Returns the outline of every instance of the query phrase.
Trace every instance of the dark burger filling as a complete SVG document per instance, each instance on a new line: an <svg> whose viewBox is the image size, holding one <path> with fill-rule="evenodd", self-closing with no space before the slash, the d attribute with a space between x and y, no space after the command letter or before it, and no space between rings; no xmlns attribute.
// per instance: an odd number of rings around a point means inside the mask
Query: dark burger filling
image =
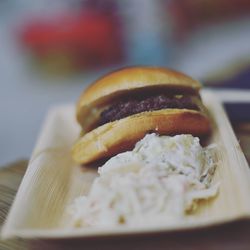
<svg viewBox="0 0 250 250"><path fill-rule="evenodd" d="M140 98L134 99L125 99L118 102L112 105L106 109L101 112L100 117L100 125L127 117L136 114L147 111L152 111L171 108L184 109L199 110L198 105L194 103L193 99L189 96L172 96L172 97L162 94L158 94L152 96L141 99Z"/></svg>

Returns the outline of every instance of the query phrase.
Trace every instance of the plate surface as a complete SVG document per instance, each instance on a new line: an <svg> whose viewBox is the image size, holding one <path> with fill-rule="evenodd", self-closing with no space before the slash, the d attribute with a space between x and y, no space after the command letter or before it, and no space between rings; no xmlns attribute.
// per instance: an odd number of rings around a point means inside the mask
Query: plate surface
<svg viewBox="0 0 250 250"><path fill-rule="evenodd" d="M102 229L91 228L73 229L68 227L67 207L78 196L87 193L93 181L97 175L95 168L81 167L73 163L70 153L71 146L79 135L80 129L75 120L74 116L75 112L74 105L68 105L56 107L50 110L29 163L28 167L2 231L2 237L9 238L17 236L30 239L36 238L63 238L109 236L142 233L152 233L191 229L210 226L250 217L250 201L249 197L250 183L250 170L222 106L212 92L204 90L202 94L203 101L209 111L213 125L213 131L208 143L216 143L219 165L213 179L214 183L220 183L219 195L211 201L202 202L196 214L180 223L170 225L163 222L152 227L142 227L130 228L125 226Z"/></svg>

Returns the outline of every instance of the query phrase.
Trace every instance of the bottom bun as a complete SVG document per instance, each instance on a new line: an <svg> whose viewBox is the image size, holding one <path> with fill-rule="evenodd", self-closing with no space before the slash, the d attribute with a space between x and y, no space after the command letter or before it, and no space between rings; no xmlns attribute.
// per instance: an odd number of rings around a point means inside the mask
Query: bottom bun
<svg viewBox="0 0 250 250"><path fill-rule="evenodd" d="M180 134L191 134L195 136L200 136L208 134L210 131L210 124L208 118L200 112L192 110L182 109L164 109L162 110L145 112L133 115L113 122L107 123L87 133L76 142L72 149L72 154L73 158L77 163L86 164L105 158L110 157L116 154L133 148L136 142L143 138L148 133L155 132L159 134L169 135Z"/></svg>

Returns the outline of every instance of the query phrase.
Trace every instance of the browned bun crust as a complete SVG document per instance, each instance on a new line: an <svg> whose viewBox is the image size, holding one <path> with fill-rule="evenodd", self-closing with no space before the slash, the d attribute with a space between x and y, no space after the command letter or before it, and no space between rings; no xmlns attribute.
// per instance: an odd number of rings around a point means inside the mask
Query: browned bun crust
<svg viewBox="0 0 250 250"><path fill-rule="evenodd" d="M94 108L99 107L104 103L106 103L115 98L129 91L144 89L149 88L159 88L176 89L188 91L192 91L194 93L198 93L201 86L199 82L184 74L176 71L164 68L156 67L129 67L110 73L101 78L96 81L85 90L80 97L77 105L77 109L76 114L78 122L82 125L83 129L86 123L86 117L90 117L94 114L92 112Z"/></svg>
<svg viewBox="0 0 250 250"><path fill-rule="evenodd" d="M197 136L205 135L209 133L210 129L210 123L207 117L200 112L192 110L182 109L164 109L162 110L139 113L116 121L105 124L89 132L79 139L73 147L72 152L73 159L78 163L85 164L104 158L109 157L132 148L138 140L142 139L147 133L152 132L169 135L178 134L191 134Z"/></svg>

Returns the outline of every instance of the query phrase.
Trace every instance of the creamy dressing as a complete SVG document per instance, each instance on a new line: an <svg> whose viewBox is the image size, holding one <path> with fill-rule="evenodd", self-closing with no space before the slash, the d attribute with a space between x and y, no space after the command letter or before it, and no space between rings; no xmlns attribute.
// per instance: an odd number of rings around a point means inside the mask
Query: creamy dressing
<svg viewBox="0 0 250 250"><path fill-rule="evenodd" d="M104 226L114 226L123 224L130 225L151 224L160 222L163 223L171 223L174 221L183 219L188 211L195 210L198 200L214 197L218 191L218 185L210 186L211 180L216 167L215 158L213 154L213 147L202 148L198 138L191 135L161 136L154 134L149 134L136 144L134 150L122 153L115 156L98 169L99 176L94 181L88 195L79 197L74 202L69 208L72 225L76 227L91 226L101 227Z"/></svg>

